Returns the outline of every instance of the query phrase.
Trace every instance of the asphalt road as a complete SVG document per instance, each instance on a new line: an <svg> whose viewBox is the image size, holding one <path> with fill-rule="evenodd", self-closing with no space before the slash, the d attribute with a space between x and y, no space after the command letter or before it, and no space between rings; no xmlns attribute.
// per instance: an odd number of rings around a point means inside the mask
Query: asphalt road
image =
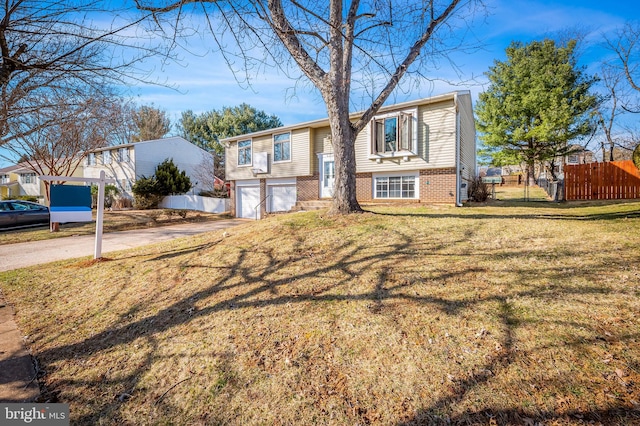
<svg viewBox="0 0 640 426"><path fill-rule="evenodd" d="M55 261L88 256L93 256L95 252L95 235L83 235L31 242L0 245L0 271L6 271ZM232 227L247 222L247 220L239 219L225 220L185 224L108 233L103 234L102 245L102 256L109 252L118 251L169 240Z"/></svg>

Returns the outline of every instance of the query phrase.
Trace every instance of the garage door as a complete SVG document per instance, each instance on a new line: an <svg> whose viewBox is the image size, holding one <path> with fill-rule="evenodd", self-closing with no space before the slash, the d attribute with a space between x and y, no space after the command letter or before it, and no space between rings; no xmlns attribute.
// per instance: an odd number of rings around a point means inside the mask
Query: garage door
<svg viewBox="0 0 640 426"><path fill-rule="evenodd" d="M239 186L237 189L237 193L236 216L242 218L256 219L256 207L260 201L260 190L259 186ZM259 208L258 211L259 216Z"/></svg>
<svg viewBox="0 0 640 426"><path fill-rule="evenodd" d="M277 212L290 211L296 203L296 184L292 185L278 185L268 186L269 204L269 212Z"/></svg>

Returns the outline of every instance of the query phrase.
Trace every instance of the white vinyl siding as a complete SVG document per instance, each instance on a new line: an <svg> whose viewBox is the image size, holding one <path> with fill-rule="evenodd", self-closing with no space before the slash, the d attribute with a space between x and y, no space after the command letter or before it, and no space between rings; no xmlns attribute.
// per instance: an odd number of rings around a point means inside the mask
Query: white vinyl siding
<svg viewBox="0 0 640 426"><path fill-rule="evenodd" d="M459 94L458 97L460 120L460 166L461 170L460 189L460 201L464 201L468 199L467 191L469 186L469 183L473 178L475 174L476 162L476 139L475 124L472 112L471 97L469 94Z"/></svg>
<svg viewBox="0 0 640 426"><path fill-rule="evenodd" d="M382 155L379 163L376 155L372 153L372 137L370 133L373 126L366 126L357 137L355 144L357 173L374 172L392 172L400 170L435 169L450 167L455 167L456 161L455 154L456 142L455 138L456 122L456 114L453 99L426 105L419 106L416 113L417 119L414 152L416 156L404 156L400 154L390 159L385 159Z"/></svg>
<svg viewBox="0 0 640 426"><path fill-rule="evenodd" d="M308 128L297 130L292 130L290 133L291 161L287 161L275 162L273 158L273 135L283 133L281 132L276 132L252 138L252 149L254 154L265 152L269 154L269 168L268 173L259 174L259 178L282 178L311 175L311 153L310 144L311 130ZM245 180L255 178L250 167L237 166L237 147L238 141L229 142L229 146L225 151L227 156L226 161L226 178L229 180Z"/></svg>
<svg viewBox="0 0 640 426"><path fill-rule="evenodd" d="M135 176L130 180L134 181L141 176L152 176L155 172L156 166L168 158L172 159L178 168L186 173L190 177L192 184L201 180L196 177L198 169L202 166L204 159L211 155L199 147L180 137L173 137L156 140L135 143L132 147L131 157L132 165L135 169ZM119 166L111 169L116 172L116 179L122 179L122 170L128 170L128 167L123 168ZM195 194L203 188L199 185L192 188Z"/></svg>

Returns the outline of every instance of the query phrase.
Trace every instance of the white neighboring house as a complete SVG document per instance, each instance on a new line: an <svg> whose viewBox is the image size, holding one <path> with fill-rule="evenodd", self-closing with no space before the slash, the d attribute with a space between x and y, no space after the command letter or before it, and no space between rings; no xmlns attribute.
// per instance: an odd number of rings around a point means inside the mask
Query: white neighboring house
<svg viewBox="0 0 640 426"><path fill-rule="evenodd" d="M104 170L107 177L114 178L121 196L133 199L132 186L139 177L150 177L154 175L156 167L166 159L172 159L179 170L184 171L191 180L193 193L197 194L204 189L197 176L197 171L207 157L211 157L213 155L181 137L166 138L100 148L89 152L85 160L83 177L99 178L100 171ZM213 164L210 160L208 164Z"/></svg>

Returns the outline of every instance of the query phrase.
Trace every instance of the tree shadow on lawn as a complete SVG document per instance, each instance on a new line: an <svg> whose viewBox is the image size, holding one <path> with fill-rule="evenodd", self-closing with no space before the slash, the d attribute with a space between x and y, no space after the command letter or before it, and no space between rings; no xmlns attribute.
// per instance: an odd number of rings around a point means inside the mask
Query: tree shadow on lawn
<svg viewBox="0 0 640 426"><path fill-rule="evenodd" d="M523 219L571 221L597 221L608 220L631 219L640 218L640 210L635 211L586 214L557 214L543 213L521 214L516 212L512 214L506 213L502 214L488 213L487 212L466 214L462 213L457 214L451 213L443 213L439 214L415 212L416 213L388 213L384 212L366 211L369 213L382 216L415 217L435 219L442 218L469 219L477 220L478 219Z"/></svg>
<svg viewBox="0 0 640 426"><path fill-rule="evenodd" d="M590 288L557 288L551 292L532 283L521 290L504 294L493 291L486 295L457 301L454 297L417 295L409 290L412 285L405 282L388 285L389 253L409 258L419 255L421 261L428 261L429 254L415 249L420 244L410 235L395 233L399 240L371 253L371 246L347 244L331 263L318 262L304 273L276 278L280 269L297 264L308 264L310 255L301 244L305 230L301 228L300 246L285 258L277 258L272 249L258 247L240 250L233 264L222 267L192 263L187 257L180 263L180 258L196 251L205 252L220 241L168 252L147 261L178 261L180 268L216 268L221 274L217 282L206 285L199 291L188 294L151 316L129 323L125 312L121 317L121 325L107 329L79 342L46 350L35 355L48 365L53 365L58 361L81 360L120 345L130 345L140 338L147 343L148 350L132 371L93 380L69 379L51 384L53 394L57 387L78 387L102 388L111 393L101 401L70 401L75 404L91 406L90 412L73 419L76 424L92 424L106 420L118 420L121 407L136 394L140 381L153 363L160 359L156 335L205 317L237 309L272 307L300 303L369 301L371 315L382 314L389 302L402 301L431 306L448 316L457 316L491 302L500 306L497 315L502 333L500 340L501 350L483 365L477 365L473 375L453 379L444 397L428 403L418 412L407 412L400 424L485 424L491 417L501 422L520 424L531 416L516 408L489 410L449 417L448 413L472 390L484 386L518 359L528 356L517 349L514 335L520 324L527 322L510 308L510 298L539 298L541 302L555 297L586 294ZM578 419L621 418L633 422L638 419L637 412L625 411L622 404L611 403L615 407L601 412L574 410L551 412L539 412L535 420L563 419L567 416ZM295 280L305 280L328 274L341 276L333 282L300 294L282 293ZM379 270L378 279L368 291L352 294L348 291L351 280L369 270ZM435 282L440 281L463 280L470 274L489 273L483 267L455 271L440 269L429 280ZM194 308L197 302L232 289L238 293L198 310ZM568 279L575 273L560 267L547 269L558 283ZM155 395L156 399L148 413L162 412L168 403L160 400L163 389L159 389L146 396ZM257 253L265 257L259 270L246 260ZM463 240L429 248L432 253L454 247ZM366 412L356 413L359 422L370 422ZM536 279L523 270L519 274L524 282ZM581 339L564 344L586 344ZM514 255L529 256L529 252ZM596 292L608 292L599 287ZM476 256L490 256L479 252ZM627 336L632 340L639 336Z"/></svg>

